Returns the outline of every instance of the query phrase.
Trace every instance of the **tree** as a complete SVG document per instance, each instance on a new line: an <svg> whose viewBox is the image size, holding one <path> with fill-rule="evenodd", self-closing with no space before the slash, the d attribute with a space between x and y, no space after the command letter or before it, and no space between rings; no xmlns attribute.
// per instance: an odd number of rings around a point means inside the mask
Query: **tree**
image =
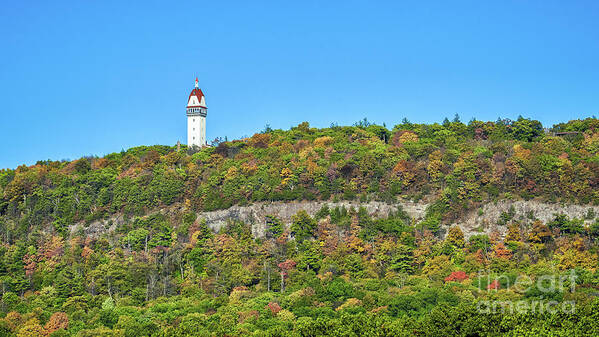
<svg viewBox="0 0 599 337"><path fill-rule="evenodd" d="M467 279L468 279L468 275L463 271L453 271L449 276L444 279L445 282L461 282Z"/></svg>
<svg viewBox="0 0 599 337"><path fill-rule="evenodd" d="M281 292L284 292L285 288L285 283L284 281L288 276L289 271L293 269L296 265L296 262L292 260L286 260L286 261L279 263L278 266L280 268L281 286Z"/></svg>
<svg viewBox="0 0 599 337"><path fill-rule="evenodd" d="M44 330L43 328L40 324L38 319L36 318L32 318L25 322L24 325L18 330L17 335L17 337L36 337L43 336L44 334Z"/></svg>
<svg viewBox="0 0 599 337"><path fill-rule="evenodd" d="M321 265L322 258L323 258L320 247L320 241L304 241L301 245L301 253L299 259L297 267L306 270L311 270L318 271Z"/></svg>
<svg viewBox="0 0 599 337"><path fill-rule="evenodd" d="M508 226L508 231L506 235L505 240L506 243L515 242L520 242L521 240L520 226L515 223Z"/></svg>
<svg viewBox="0 0 599 337"><path fill-rule="evenodd" d="M266 215L266 237L269 238L274 238L279 237L282 233L284 229L282 221L278 218L274 216L270 215Z"/></svg>
<svg viewBox="0 0 599 337"><path fill-rule="evenodd" d="M62 329L67 330L69 325L69 320L67 314L63 312L55 312L55 313L51 315L48 321L45 325L44 328L47 334L51 334L56 331Z"/></svg>
<svg viewBox="0 0 599 337"><path fill-rule="evenodd" d="M540 244L545 243L551 240L552 234L548 227L538 220L532 223L532 228L529 234L528 238L531 242Z"/></svg>
<svg viewBox="0 0 599 337"><path fill-rule="evenodd" d="M409 273L413 272L414 268L414 262L413 249L407 245L399 244L392 253L389 268L394 271L400 273Z"/></svg>
<svg viewBox="0 0 599 337"><path fill-rule="evenodd" d="M512 256L512 252L508 249L505 246L503 242L499 242L493 248L495 257L500 259L509 260Z"/></svg>
<svg viewBox="0 0 599 337"><path fill-rule="evenodd" d="M450 260L448 256L444 255L439 255L428 260L425 265L422 269L422 273L434 281L441 281L450 274L453 268L453 264Z"/></svg>
<svg viewBox="0 0 599 337"><path fill-rule="evenodd" d="M301 210L295 214L292 218L291 233L300 244L304 240L313 236L315 230L317 226L317 222L311 217L308 214L305 210Z"/></svg>
<svg viewBox="0 0 599 337"><path fill-rule="evenodd" d="M449 229L449 231L446 240L447 242L457 248L463 248L464 246L464 235L460 227L458 226L454 226Z"/></svg>
<svg viewBox="0 0 599 337"><path fill-rule="evenodd" d="M543 129L542 124L538 121L524 118L520 115L517 121L513 122L512 127L512 132L515 138L521 140L530 142L534 140L543 135Z"/></svg>
<svg viewBox="0 0 599 337"><path fill-rule="evenodd" d="M488 236L483 234L479 235L472 235L469 239L469 247L468 247L470 252L476 252L480 250L485 253L489 251L491 246L490 240Z"/></svg>

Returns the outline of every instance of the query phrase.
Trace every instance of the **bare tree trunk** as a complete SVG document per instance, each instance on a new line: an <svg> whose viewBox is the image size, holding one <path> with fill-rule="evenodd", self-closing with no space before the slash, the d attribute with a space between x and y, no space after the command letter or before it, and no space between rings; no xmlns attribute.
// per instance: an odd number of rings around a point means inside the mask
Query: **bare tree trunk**
<svg viewBox="0 0 599 337"><path fill-rule="evenodd" d="M269 265L267 272L267 288L270 293L271 290L271 272L270 267Z"/></svg>
<svg viewBox="0 0 599 337"><path fill-rule="evenodd" d="M109 294L109 295L112 299L113 296L112 295L112 290L111 281L109 277L107 280L107 286Z"/></svg>
<svg viewBox="0 0 599 337"><path fill-rule="evenodd" d="M163 296L166 297L167 293L168 276L164 275L166 276L163 276Z"/></svg>
<svg viewBox="0 0 599 337"><path fill-rule="evenodd" d="M148 274L148 293L147 297L152 300L155 296L154 295L154 289L157 281L157 277L156 276L153 272Z"/></svg>

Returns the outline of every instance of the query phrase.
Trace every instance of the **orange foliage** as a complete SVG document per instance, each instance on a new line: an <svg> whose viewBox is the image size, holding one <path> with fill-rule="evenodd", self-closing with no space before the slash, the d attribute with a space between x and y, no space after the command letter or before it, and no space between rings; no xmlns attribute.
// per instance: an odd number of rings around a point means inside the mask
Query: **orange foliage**
<svg viewBox="0 0 599 337"><path fill-rule="evenodd" d="M327 218L319 222L316 233L316 235L322 243L322 250L325 255L329 255L333 253L337 248L339 244L340 240L339 236L336 232L336 226L330 223L330 220Z"/></svg>
<svg viewBox="0 0 599 337"><path fill-rule="evenodd" d="M266 133L257 134L259 133L252 135L252 137L248 139L248 144L253 147L260 148L267 148L270 142L271 138L270 134Z"/></svg>
<svg viewBox="0 0 599 337"><path fill-rule="evenodd" d="M512 252L506 248L503 242L498 242L494 247L494 256L497 258L508 260L512 257Z"/></svg>
<svg viewBox="0 0 599 337"><path fill-rule="evenodd" d="M64 242L62 238L58 236L53 236L42 248L42 255L48 260L57 259L63 254L64 250Z"/></svg>
<svg viewBox="0 0 599 337"><path fill-rule="evenodd" d="M101 169L106 167L110 165L110 161L108 159L104 158L96 158L92 160L91 164L91 168L94 169Z"/></svg>
<svg viewBox="0 0 599 337"><path fill-rule="evenodd" d="M420 139L419 138L417 134L411 131L406 130L402 130L397 132L393 135L392 142L395 146L400 146L405 143L408 142L416 142Z"/></svg>
<svg viewBox="0 0 599 337"><path fill-rule="evenodd" d="M45 325L44 327L46 334L47 335L48 335L60 329L62 329L67 330L69 325L69 320L67 314L63 312L54 312L56 313L52 314L48 321Z"/></svg>
<svg viewBox="0 0 599 337"><path fill-rule="evenodd" d="M32 276L37 268L37 256L35 255L25 254L23 258L24 267L26 276L29 278Z"/></svg>
<svg viewBox="0 0 599 337"><path fill-rule="evenodd" d="M86 246L82 249L81 256L86 260L90 259L88 258L95 252L92 249L87 246Z"/></svg>
<svg viewBox="0 0 599 337"><path fill-rule="evenodd" d="M251 311L240 312L238 313L239 317L238 322L240 324L244 323L247 320L257 320L259 317L260 316L258 311L256 310L249 310Z"/></svg>
<svg viewBox="0 0 599 337"><path fill-rule="evenodd" d="M394 166L393 171L394 173L404 179L404 180L406 184L412 182L415 178L416 176L414 172L414 164L411 162L405 160L401 160Z"/></svg>

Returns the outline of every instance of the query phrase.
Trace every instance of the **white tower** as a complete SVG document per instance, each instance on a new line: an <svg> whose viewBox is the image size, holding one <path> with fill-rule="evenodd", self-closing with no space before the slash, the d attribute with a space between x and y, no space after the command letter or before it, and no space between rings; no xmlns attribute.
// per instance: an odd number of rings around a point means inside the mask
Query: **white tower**
<svg viewBox="0 0 599 337"><path fill-rule="evenodd" d="M187 144L190 148L195 145L201 147L206 145L206 123L207 109L204 95L198 84L198 80L196 77L195 83L195 87L190 94L188 100L186 111L188 123L188 130L187 132L188 136Z"/></svg>

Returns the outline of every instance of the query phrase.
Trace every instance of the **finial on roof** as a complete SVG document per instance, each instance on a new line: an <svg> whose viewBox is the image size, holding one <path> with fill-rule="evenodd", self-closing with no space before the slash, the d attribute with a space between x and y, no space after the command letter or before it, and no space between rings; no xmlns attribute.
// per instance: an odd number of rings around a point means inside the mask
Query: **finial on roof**
<svg viewBox="0 0 599 337"><path fill-rule="evenodd" d="M196 76L195 83L195 88L199 88L198 79Z"/></svg>

